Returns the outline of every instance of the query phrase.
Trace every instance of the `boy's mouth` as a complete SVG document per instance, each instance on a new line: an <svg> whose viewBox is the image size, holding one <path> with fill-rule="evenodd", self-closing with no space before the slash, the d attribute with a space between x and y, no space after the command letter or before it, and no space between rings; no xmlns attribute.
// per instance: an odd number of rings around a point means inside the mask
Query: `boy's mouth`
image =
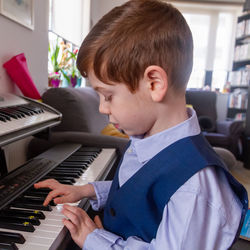
<svg viewBox="0 0 250 250"><path fill-rule="evenodd" d="M112 124L116 127L115 128L119 129L119 124Z"/></svg>
<svg viewBox="0 0 250 250"><path fill-rule="evenodd" d="M114 125L113 123L114 127L122 133L124 133L124 131L120 128L119 124L114 123Z"/></svg>

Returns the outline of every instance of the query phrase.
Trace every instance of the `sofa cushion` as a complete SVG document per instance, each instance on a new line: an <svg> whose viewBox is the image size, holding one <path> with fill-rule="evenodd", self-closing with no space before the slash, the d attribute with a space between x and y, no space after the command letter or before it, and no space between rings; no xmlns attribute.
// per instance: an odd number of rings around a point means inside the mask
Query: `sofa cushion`
<svg viewBox="0 0 250 250"><path fill-rule="evenodd" d="M99 98L97 93L93 89L89 87L83 88L50 88L43 94L42 98L43 102L53 107L62 113L63 116L61 124L52 129L55 131L79 131L100 134L101 130L107 125L109 121L108 116L99 113Z"/></svg>

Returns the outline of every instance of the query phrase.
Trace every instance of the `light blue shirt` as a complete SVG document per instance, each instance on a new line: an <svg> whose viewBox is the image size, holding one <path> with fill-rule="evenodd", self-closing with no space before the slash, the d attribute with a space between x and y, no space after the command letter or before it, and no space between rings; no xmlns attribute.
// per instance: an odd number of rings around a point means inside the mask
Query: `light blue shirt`
<svg viewBox="0 0 250 250"><path fill-rule="evenodd" d="M86 250L106 250L110 249L144 250L148 249L153 250L224 250L230 247L237 231L241 215L241 205L237 198L231 190L223 172L210 166L197 173L175 192L163 210L162 220L157 231L156 238L149 243L145 242L134 236L124 240L119 236L107 231L103 229L97 229L87 236L83 249ZM137 137L131 137L131 142L130 146L126 151L119 172L119 184L121 186L147 162L159 152L173 143L183 138L199 134L200 130L196 115L194 109L187 109L189 117L187 120L171 128L144 139ZM97 210L104 207L107 199L109 190L111 186L111 181L93 182L97 197L97 201L91 201L93 209Z"/></svg>

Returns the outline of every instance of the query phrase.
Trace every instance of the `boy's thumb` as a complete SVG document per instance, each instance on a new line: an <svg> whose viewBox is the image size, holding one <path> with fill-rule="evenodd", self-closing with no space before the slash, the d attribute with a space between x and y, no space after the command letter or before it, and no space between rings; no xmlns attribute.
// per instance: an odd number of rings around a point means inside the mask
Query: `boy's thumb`
<svg viewBox="0 0 250 250"><path fill-rule="evenodd" d="M96 225L99 229L103 229L103 226L100 218L97 214L94 218L94 221Z"/></svg>

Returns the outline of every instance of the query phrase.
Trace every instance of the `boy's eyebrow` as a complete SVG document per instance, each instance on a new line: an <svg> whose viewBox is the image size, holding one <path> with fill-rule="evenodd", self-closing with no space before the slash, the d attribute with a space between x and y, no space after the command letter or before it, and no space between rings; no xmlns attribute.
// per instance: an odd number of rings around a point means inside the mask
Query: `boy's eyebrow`
<svg viewBox="0 0 250 250"><path fill-rule="evenodd" d="M102 87L94 87L94 90L98 92L104 92L102 91L106 92L108 91L108 90Z"/></svg>

